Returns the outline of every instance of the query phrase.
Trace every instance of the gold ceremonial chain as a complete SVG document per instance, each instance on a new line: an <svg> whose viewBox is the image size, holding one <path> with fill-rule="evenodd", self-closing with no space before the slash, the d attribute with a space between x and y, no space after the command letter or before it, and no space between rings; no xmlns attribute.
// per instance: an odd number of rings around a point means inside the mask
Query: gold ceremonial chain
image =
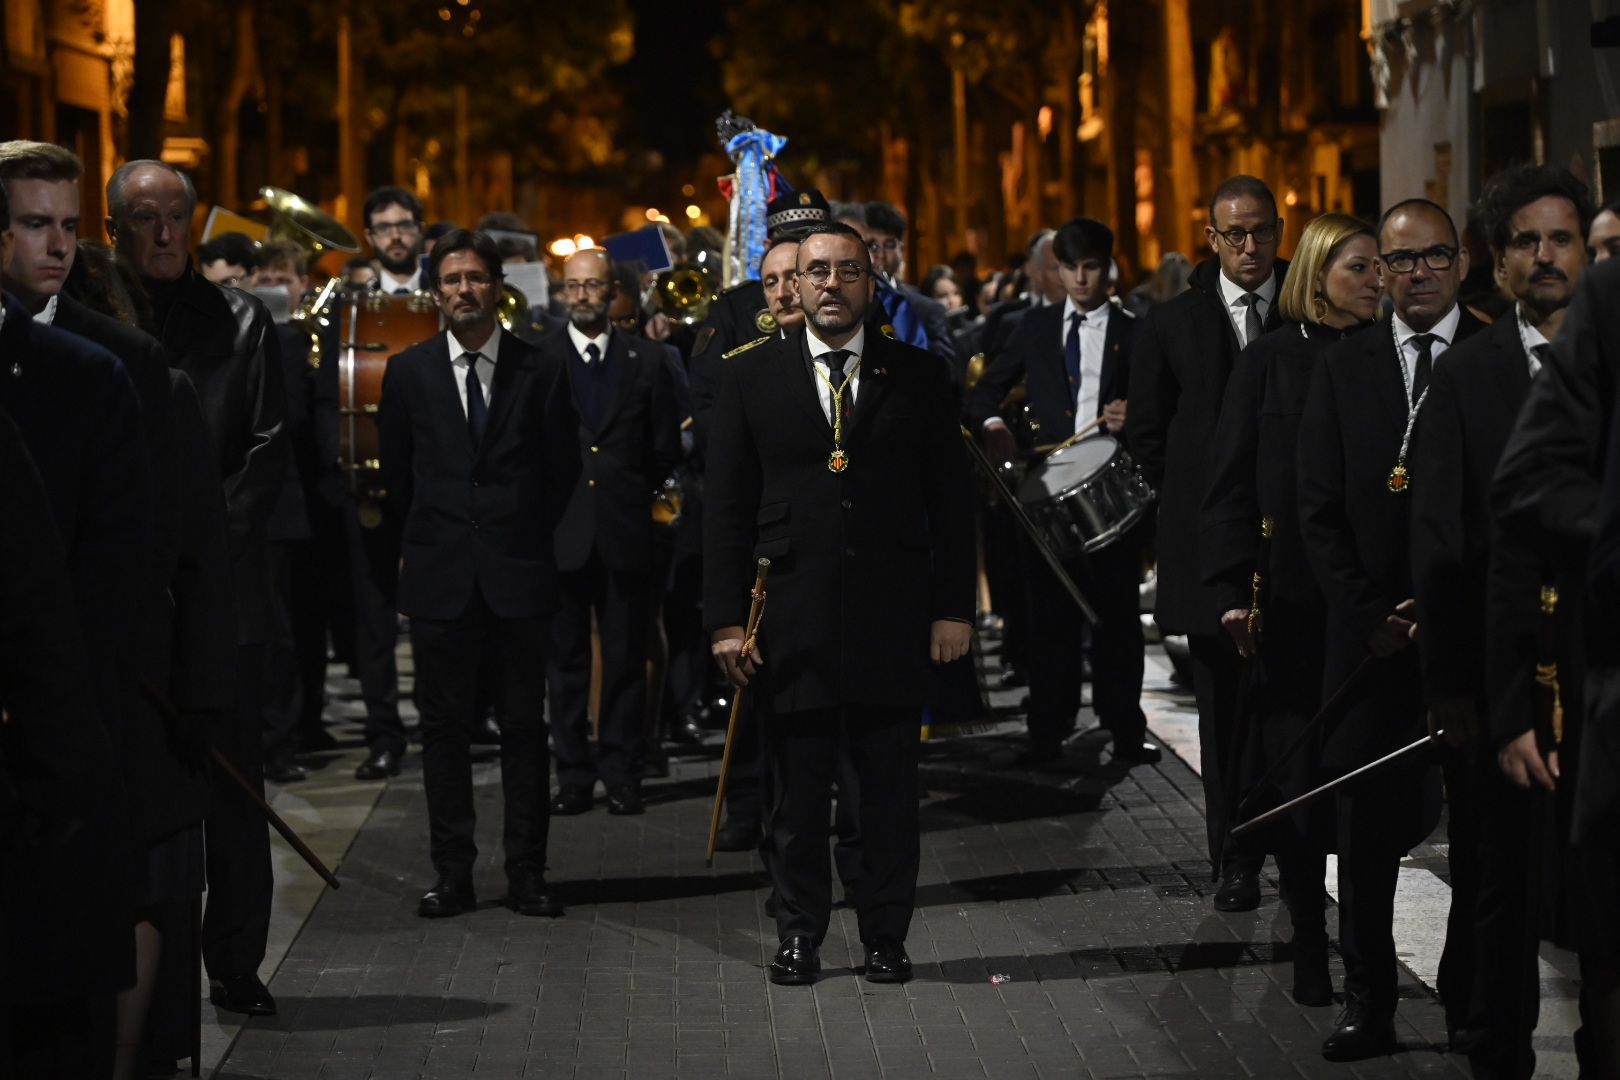
<svg viewBox="0 0 1620 1080"><path fill-rule="evenodd" d="M834 387L831 380L821 367L812 365L818 376L829 387L833 408L833 435L835 446L827 461L828 470L836 474L845 471L849 466L850 460L846 451L842 448L843 434L843 393L851 386L855 374L861 366L861 360L857 360L846 376L841 387Z"/></svg>
<svg viewBox="0 0 1620 1080"><path fill-rule="evenodd" d="M1251 586L1251 606L1248 614L1247 629L1251 638L1257 636L1261 628L1262 619L1261 604L1261 596L1264 580L1261 571L1257 569L1252 575ZM1261 520L1261 535L1263 540L1269 541L1273 535L1275 523L1273 518L1266 516Z"/></svg>
<svg viewBox="0 0 1620 1080"><path fill-rule="evenodd" d="M1563 735L1563 714L1557 661L1546 663L1537 663L1535 680L1538 685L1550 689L1552 693L1551 723L1554 748L1561 744ZM1560 598L1555 586L1547 585L1540 589L1541 613L1551 618L1555 613Z"/></svg>
<svg viewBox="0 0 1620 1080"><path fill-rule="evenodd" d="M1417 415L1426 399L1428 386L1414 403L1411 396L1414 375L1409 369L1392 317L1390 325L1397 358L1401 365L1405 397L1408 404L1408 416L1397 461L1388 476L1387 485L1389 491L1396 494L1403 494L1409 491L1411 480L1407 467L1408 453Z"/></svg>

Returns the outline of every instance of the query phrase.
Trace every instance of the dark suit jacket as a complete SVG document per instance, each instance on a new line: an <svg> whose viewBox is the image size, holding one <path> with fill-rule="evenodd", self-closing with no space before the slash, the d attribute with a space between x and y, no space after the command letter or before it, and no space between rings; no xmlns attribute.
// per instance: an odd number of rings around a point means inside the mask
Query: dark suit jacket
<svg viewBox="0 0 1620 1080"><path fill-rule="evenodd" d="M378 413L387 538L404 558L398 593L398 610L411 617L448 620L463 615L478 588L494 615L503 618L549 618L557 578L552 536L578 476L578 418L572 406L566 370L556 356L543 354L514 335L502 332L484 439L477 448L472 444L445 337L442 333L389 359Z"/></svg>
<svg viewBox="0 0 1620 1080"><path fill-rule="evenodd" d="M100 706L120 752L127 752L128 709L134 686L133 650L153 552L152 482L138 397L122 365L111 353L84 339L34 322L23 307L8 297L0 347L6 369L0 372L0 404L16 422L42 477L66 551Z"/></svg>
<svg viewBox="0 0 1620 1080"><path fill-rule="evenodd" d="M1445 352L1437 363L1413 437L1413 455L1426 476L1443 476L1445 481L1414 484L1412 506L1412 552L1414 592L1422 615L1418 625L1426 700L1471 699L1484 708L1486 593L1493 523L1489 503L1490 486L1511 429L1532 383L1515 315L1511 311L1485 331ZM1535 639L1537 584L1533 577L1520 598L1520 614L1513 622ZM1534 668L1520 668L1521 684L1515 696L1523 718L1519 732L1531 726L1529 681ZM1506 632L1506 624L1492 627L1497 633Z"/></svg>
<svg viewBox="0 0 1620 1080"><path fill-rule="evenodd" d="M320 369L310 366L311 338L298 322L274 325L287 405L281 432L287 443L286 475L267 523L266 539L278 542L306 540L313 538L309 495L314 493L306 490L306 477L314 478L319 456L315 422Z"/></svg>
<svg viewBox="0 0 1620 1080"><path fill-rule="evenodd" d="M763 335L755 319L768 306L759 280L750 280L724 290L717 296L698 331L688 365L692 403L693 430L698 454L706 457L712 411L718 395L722 357L732 350Z"/></svg>
<svg viewBox="0 0 1620 1080"><path fill-rule="evenodd" d="M593 550L607 569L649 575L653 570L653 524L650 511L651 495L680 461L680 416L662 346L630 336L611 331L603 374L605 407L599 428L593 427L577 386L586 366L566 331L551 336L539 352L568 372L574 407L581 419L578 433L581 473L555 537L557 567L563 571L579 570L590 562Z"/></svg>
<svg viewBox="0 0 1620 1080"><path fill-rule="evenodd" d="M1410 540L1411 489L1401 495L1388 490L1388 476L1398 459L1408 415L1406 391L1388 317L1326 350L1312 379L1300 427L1298 469L1300 519L1305 547L1327 604L1325 693L1335 690L1368 653L1367 639L1396 605L1412 595ZM1415 649L1407 648L1379 664L1366 700L1347 711L1328 753L1334 767L1358 765L1422 733L1422 697ZM1439 465L1410 454L1407 463L1412 485L1456 483ZM1464 310L1457 334L1457 344L1484 326Z"/></svg>
<svg viewBox="0 0 1620 1080"><path fill-rule="evenodd" d="M968 414L976 427L999 413L1001 401L1019 380L1024 378L1033 418L1039 423L1043 441L1060 441L1074 432L1075 419L1063 352L1063 304L1055 304L1027 311L1006 346L990 362L968 402ZM1106 334L1098 398L1098 417L1107 402L1128 397L1131 357L1137 333L1137 319L1111 304Z"/></svg>
<svg viewBox="0 0 1620 1080"><path fill-rule="evenodd" d="M905 299L919 319L928 338L927 350L954 365L957 358L955 337L951 330L946 310L940 302L924 294L915 286L901 281L894 287Z"/></svg>
<svg viewBox="0 0 1620 1080"><path fill-rule="evenodd" d="M1165 632L1215 634L1219 629L1214 592L1203 584L1198 548L1198 515L1206 495L1209 453L1230 372L1238 352L1238 341L1219 289L1219 259L1210 258L1195 268L1186 292L1154 308L1143 321L1132 365L1134 370L1126 433L1132 456L1159 497L1157 521L1158 582L1156 619ZM1270 332L1282 323L1275 301L1287 273L1287 263L1279 258L1274 265L1278 287L1264 328Z"/></svg>
<svg viewBox="0 0 1620 1080"><path fill-rule="evenodd" d="M760 344L724 363L705 491L704 618L709 629L745 624L757 557L771 558L768 611L762 628L763 692L776 713L858 704L919 708L930 695L929 629L936 618L972 619L974 566L971 487L947 371L938 358L868 330L853 420L844 437L851 465L838 475L828 469L833 432L819 404L801 331Z"/></svg>
<svg viewBox="0 0 1620 1080"><path fill-rule="evenodd" d="M166 286L150 283L159 335L172 364L191 376L213 441L225 493L241 644L263 643L270 634L271 606L265 549L268 523L286 476L289 450L283 430L286 402L278 344L269 312L260 301L239 290L213 285L190 266L179 280Z"/></svg>
<svg viewBox="0 0 1620 1080"><path fill-rule="evenodd" d="M115 764L113 743L99 717L65 551L46 492L15 424L0 410L0 602L0 705L10 721L0 726L0 877L8 886L0 891L0 1001L48 1001L117 990L134 982L130 856L136 846L124 810L121 775Z"/></svg>

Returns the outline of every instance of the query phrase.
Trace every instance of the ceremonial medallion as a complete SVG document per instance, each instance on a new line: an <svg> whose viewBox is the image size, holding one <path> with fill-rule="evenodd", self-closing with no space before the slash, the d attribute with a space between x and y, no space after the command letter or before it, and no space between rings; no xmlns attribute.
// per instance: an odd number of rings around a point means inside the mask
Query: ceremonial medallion
<svg viewBox="0 0 1620 1080"><path fill-rule="evenodd" d="M1392 468L1387 481L1388 488L1392 493L1403 494L1407 492L1410 484L1408 471L1403 463L1399 463Z"/></svg>
<svg viewBox="0 0 1620 1080"><path fill-rule="evenodd" d="M840 474L849 467L850 460L846 452L842 448L832 450L826 463L829 471L835 474Z"/></svg>
<svg viewBox="0 0 1620 1080"><path fill-rule="evenodd" d="M769 335L775 332L778 327L777 321L768 308L759 311L756 315L754 321L757 329L763 334Z"/></svg>

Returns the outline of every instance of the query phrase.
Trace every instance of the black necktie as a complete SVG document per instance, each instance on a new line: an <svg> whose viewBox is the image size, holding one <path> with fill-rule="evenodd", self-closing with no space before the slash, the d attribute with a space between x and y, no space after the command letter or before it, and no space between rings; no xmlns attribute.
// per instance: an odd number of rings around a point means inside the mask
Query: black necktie
<svg viewBox="0 0 1620 1080"><path fill-rule="evenodd" d="M1420 400L1428 385L1432 369L1432 346L1437 336L1430 334L1419 334L1413 336L1410 340L1417 350L1417 357L1414 365L1411 390L1413 404Z"/></svg>
<svg viewBox="0 0 1620 1080"><path fill-rule="evenodd" d="M848 380L844 373L844 368L851 356L847 350L835 350L825 354L824 359L828 366L831 387L836 391L843 391L843 396L840 404L843 420L846 426L851 420L854 401L852 391L845 389Z"/></svg>
<svg viewBox="0 0 1620 1080"><path fill-rule="evenodd" d="M1532 355L1537 362L1538 366L1544 366L1551 361L1552 347L1550 343L1543 342L1532 347L1531 351Z"/></svg>
<svg viewBox="0 0 1620 1080"><path fill-rule="evenodd" d="M1261 298L1258 293L1246 293L1240 300L1246 305L1245 320L1245 335L1244 346L1251 344L1263 334L1263 325L1258 308Z"/></svg>
<svg viewBox="0 0 1620 1080"><path fill-rule="evenodd" d="M393 295L411 295L411 291L408 287L400 286L393 289Z"/></svg>
<svg viewBox="0 0 1620 1080"><path fill-rule="evenodd" d="M1084 317L1077 312L1071 316L1069 329L1064 346L1064 360L1066 372L1070 386L1071 404L1076 405L1079 397L1081 378L1081 362L1080 327Z"/></svg>
<svg viewBox="0 0 1620 1080"><path fill-rule="evenodd" d="M465 356L468 366L465 380L467 396L467 418L469 431L474 447L480 446L487 426L487 407L484 397L482 385L477 373L476 365L481 354L468 352Z"/></svg>

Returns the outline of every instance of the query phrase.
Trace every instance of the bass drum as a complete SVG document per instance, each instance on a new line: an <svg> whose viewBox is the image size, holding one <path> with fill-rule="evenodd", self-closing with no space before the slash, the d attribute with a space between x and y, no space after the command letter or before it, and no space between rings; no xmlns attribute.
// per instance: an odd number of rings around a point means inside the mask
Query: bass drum
<svg viewBox="0 0 1620 1080"><path fill-rule="evenodd" d="M1110 435L1095 435L1051 453L1028 472L1018 491L1018 497L1045 541L1061 558L1074 559L1112 543L1141 519L1156 497L1126 450Z"/></svg>
<svg viewBox="0 0 1620 1080"><path fill-rule="evenodd" d="M381 488L377 417L385 368L390 357L441 332L439 309L424 293L404 297L365 292L351 299L343 310L339 341L339 437L341 462L349 492L359 501L360 521L370 528L382 522L378 502L385 493Z"/></svg>

